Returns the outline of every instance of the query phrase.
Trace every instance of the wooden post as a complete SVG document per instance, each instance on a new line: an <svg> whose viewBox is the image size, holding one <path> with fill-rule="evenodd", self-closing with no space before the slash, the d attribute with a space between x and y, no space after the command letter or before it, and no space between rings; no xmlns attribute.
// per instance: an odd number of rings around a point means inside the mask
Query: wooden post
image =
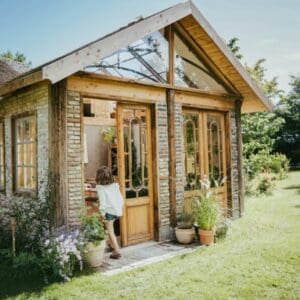
<svg viewBox="0 0 300 300"><path fill-rule="evenodd" d="M240 217L242 217L244 212L244 192L243 171L243 163L242 142L242 138L241 117L241 112L242 100L237 100L235 110L236 116L237 140L237 147L238 155L237 159L238 169L238 185L239 193L238 191L239 199L239 213Z"/></svg>
<svg viewBox="0 0 300 300"><path fill-rule="evenodd" d="M177 223L176 202L176 159L175 136L175 90L167 90L167 106L168 128L168 134L169 156L169 182L170 204L170 226L175 227Z"/></svg>
<svg viewBox="0 0 300 300"><path fill-rule="evenodd" d="M50 156L50 166L51 178L48 179L53 181L51 183L52 189L51 196L52 222L54 226L68 225L67 214L68 201L67 194L66 166L67 160L66 153L67 149L66 140L66 115L67 103L66 105L67 97L67 83L65 79L52 86L52 94L50 106L50 120L49 124L50 146L49 154Z"/></svg>

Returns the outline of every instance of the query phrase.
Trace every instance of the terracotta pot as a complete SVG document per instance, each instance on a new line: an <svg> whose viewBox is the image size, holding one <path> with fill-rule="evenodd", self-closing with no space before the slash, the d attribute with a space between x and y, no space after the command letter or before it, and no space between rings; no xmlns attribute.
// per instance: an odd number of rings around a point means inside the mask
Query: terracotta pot
<svg viewBox="0 0 300 300"><path fill-rule="evenodd" d="M185 229L185 228L176 227L175 229L175 233L177 241L182 244L188 244L192 243L194 238L195 232L194 228L189 228Z"/></svg>
<svg viewBox="0 0 300 300"><path fill-rule="evenodd" d="M102 240L98 245L94 245L92 242L88 243L86 247L86 251L87 251L84 256L84 260L87 262L90 267L97 267L101 265L104 257L104 253L106 245L106 241L104 240Z"/></svg>
<svg viewBox="0 0 300 300"><path fill-rule="evenodd" d="M215 230L203 230L199 229L198 233L199 235L200 243L203 245L209 246L213 244L214 242L214 240Z"/></svg>

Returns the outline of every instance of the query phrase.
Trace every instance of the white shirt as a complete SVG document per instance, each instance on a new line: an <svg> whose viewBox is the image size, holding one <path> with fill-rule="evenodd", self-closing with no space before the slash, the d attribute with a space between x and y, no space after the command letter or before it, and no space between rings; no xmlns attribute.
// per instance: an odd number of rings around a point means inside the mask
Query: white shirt
<svg viewBox="0 0 300 300"><path fill-rule="evenodd" d="M122 216L123 212L123 202L124 204L123 198L120 192L119 185L118 183L113 183L109 185L96 185L96 187L100 204L100 211L111 214L117 216Z"/></svg>

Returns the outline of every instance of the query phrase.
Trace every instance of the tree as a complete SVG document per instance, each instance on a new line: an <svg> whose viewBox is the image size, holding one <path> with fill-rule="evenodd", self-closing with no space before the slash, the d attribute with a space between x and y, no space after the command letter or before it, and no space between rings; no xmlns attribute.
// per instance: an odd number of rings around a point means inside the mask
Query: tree
<svg viewBox="0 0 300 300"><path fill-rule="evenodd" d="M238 44L239 40L237 37L234 37L228 41L227 45L228 47L233 53L236 57L236 58L240 60L244 57L243 56L240 52L240 48Z"/></svg>
<svg viewBox="0 0 300 300"><path fill-rule="evenodd" d="M25 55L23 53L17 52L14 54L10 51L9 50L5 52L1 54L0 53L0 58L4 58L15 61L22 63L29 66L31 65L31 62L29 61L27 61L27 59Z"/></svg>
<svg viewBox="0 0 300 300"><path fill-rule="evenodd" d="M291 160L291 164L296 165L300 165L300 75L296 76L291 76L290 86L292 88L288 95L281 100L276 111L276 115L277 115L285 120L285 122L279 132L279 137L275 145L275 150L283 153L288 156Z"/></svg>

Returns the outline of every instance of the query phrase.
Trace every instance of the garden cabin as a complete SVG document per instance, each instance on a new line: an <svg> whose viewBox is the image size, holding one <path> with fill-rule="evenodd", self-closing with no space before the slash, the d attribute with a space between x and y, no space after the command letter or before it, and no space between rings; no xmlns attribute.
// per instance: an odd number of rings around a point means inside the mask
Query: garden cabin
<svg viewBox="0 0 300 300"><path fill-rule="evenodd" d="M96 170L103 165L109 166L118 181L125 200L124 215L117 225L122 245L125 246L150 240L164 241L172 238L177 218L183 206L189 207L191 198L200 193L200 180L209 179L224 211L232 218L240 217L244 211L243 198L241 113L268 111L272 106L261 90L250 77L222 40L191 1L176 5L146 18L140 18L120 29L52 61L24 73L14 72L2 63L2 70L0 90L0 208L3 214L8 213L12 200L22 201L23 196L30 194L42 197L50 185L50 196L54 209L53 223L57 226L73 227L79 224L79 214L85 203L92 209L97 208L98 199L94 188ZM3 74L10 74L4 81Z"/></svg>

